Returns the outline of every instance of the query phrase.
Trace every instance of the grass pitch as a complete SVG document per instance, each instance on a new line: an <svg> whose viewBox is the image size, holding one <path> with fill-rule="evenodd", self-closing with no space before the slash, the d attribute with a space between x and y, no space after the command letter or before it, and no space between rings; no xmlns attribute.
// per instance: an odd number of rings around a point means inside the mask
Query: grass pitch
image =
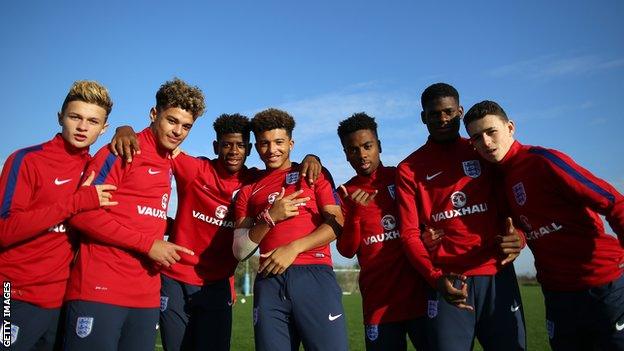
<svg viewBox="0 0 624 351"><path fill-rule="evenodd" d="M549 346L545 328L545 315L542 292L538 285L525 285L520 287L524 306L527 334L528 350L548 350ZM231 351L240 351L254 350L252 318L252 298L248 296L246 303L241 303L241 296L234 307ZM356 351L365 350L364 341L364 332L361 308L361 295L343 295L343 303L346 315L350 349ZM159 336L155 350L162 350ZM481 350L480 346L475 342L475 350ZM415 350L410 344L407 350Z"/></svg>

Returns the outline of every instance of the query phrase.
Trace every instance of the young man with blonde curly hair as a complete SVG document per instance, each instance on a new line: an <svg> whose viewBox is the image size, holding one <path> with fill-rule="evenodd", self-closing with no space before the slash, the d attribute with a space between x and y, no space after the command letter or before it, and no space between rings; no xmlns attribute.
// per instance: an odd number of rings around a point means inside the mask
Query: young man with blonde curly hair
<svg viewBox="0 0 624 351"><path fill-rule="evenodd" d="M67 310L65 350L153 350L159 313L160 299L160 267L167 267L179 260L185 255L193 255L192 251L180 246L163 240L167 219L166 215L171 187L171 167L170 154L187 136L195 120L205 111L204 96L200 89L176 78L163 84L156 94L156 106L150 110L151 124L137 135L142 146L141 153L135 156L133 163L126 163L110 152L108 145L99 150L87 167L87 172L96 171L95 184L110 183L118 187L114 197L120 204L109 210L98 210L82 213L72 218L70 224L81 232L81 244L75 265L72 270L66 296Z"/></svg>
<svg viewBox="0 0 624 351"><path fill-rule="evenodd" d="M0 195L2 199L0 218L0 277L11 292L11 338L8 344L2 345L13 350L51 350L55 345L60 312L70 271L70 263L74 255L71 240L66 231L66 220L73 214L115 204L110 199L114 187L110 185L91 186L94 174L88 174L81 187L80 177L90 157L89 148L106 129L108 116L113 104L106 87L94 81L77 81L72 85L58 114L58 121L62 129L52 140L14 152L6 161L0 179Z"/></svg>
<svg viewBox="0 0 624 351"><path fill-rule="evenodd" d="M251 122L256 141L256 149L267 170L258 181L243 188L238 193L235 207L236 225L233 247L236 258L243 259L249 257L259 245L261 255L259 271L254 286L254 309L253 320L255 335L256 350L269 350L274 351L298 349L300 342L309 350L347 350L346 325L340 290L333 271L329 243L335 239L343 221L338 199L331 176L325 168L311 187L299 175L300 165L290 160L290 154L294 146L292 137L295 121L288 113L275 109L269 109L256 114Z"/></svg>

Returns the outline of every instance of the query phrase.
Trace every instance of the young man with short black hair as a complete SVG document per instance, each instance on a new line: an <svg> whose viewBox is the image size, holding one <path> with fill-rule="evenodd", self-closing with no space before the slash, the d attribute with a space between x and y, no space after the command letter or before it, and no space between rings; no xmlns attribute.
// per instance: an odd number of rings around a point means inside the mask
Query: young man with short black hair
<svg viewBox="0 0 624 351"><path fill-rule="evenodd" d="M233 247L235 255L242 260L249 257L259 245L261 255L259 271L254 287L254 323L256 350L276 351L297 349L302 341L305 349L332 350L347 350L346 324L341 300L342 296L333 271L329 243L336 238L342 224L342 215L330 174L324 169L312 188L298 176L300 165L290 161L290 153L295 145L291 135L295 125L294 119L286 112L274 108L257 113L252 120L252 128L256 141L256 149L266 168L262 178L250 185L244 187L238 192L235 210L237 227Z"/></svg>
<svg viewBox="0 0 624 351"><path fill-rule="evenodd" d="M577 164L567 155L556 150L533 146L523 145L514 140L515 125L500 106L492 101L483 101L474 105L467 113L464 122L473 144L484 159L497 165L497 170L501 172L499 180L515 221L525 231L528 244L534 255L538 281L541 283L546 305L546 326L552 350L624 350L624 278L622 270L624 266L624 197L612 186ZM606 234L600 215L604 215L619 239Z"/></svg>
<svg viewBox="0 0 624 351"><path fill-rule="evenodd" d="M345 219L344 227L342 233L337 239L337 249L344 256L350 258L357 254L360 267L359 283L362 299L365 329L365 342L367 351L382 350L407 350L407 335L417 350L428 350L425 328L426 283L412 266L404 254L400 239L398 210L395 201L395 180L396 167L385 167L380 161L381 143L377 135L377 124L373 118L364 113L357 113L339 123L338 132L346 158L357 174L341 187L342 208Z"/></svg>

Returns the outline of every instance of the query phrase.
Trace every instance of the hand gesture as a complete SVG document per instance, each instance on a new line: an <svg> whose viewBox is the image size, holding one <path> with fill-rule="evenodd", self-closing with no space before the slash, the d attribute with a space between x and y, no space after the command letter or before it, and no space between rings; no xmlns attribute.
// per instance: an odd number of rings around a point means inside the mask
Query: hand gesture
<svg viewBox="0 0 624 351"><path fill-rule="evenodd" d="M468 287L466 281L467 277L453 273L442 275L438 280L438 291L440 291L447 302L459 308L474 311L473 307L467 304L467 300L468 294L467 289Z"/></svg>
<svg viewBox="0 0 624 351"><path fill-rule="evenodd" d="M505 231L503 235L497 236L501 253L505 257L501 263L501 265L505 265L509 263L514 261L519 255L523 246L521 235L519 235L513 224L512 220L509 216L506 220L506 227Z"/></svg>
<svg viewBox="0 0 624 351"><path fill-rule="evenodd" d="M322 169L322 166L318 157L309 154L304 157L301 165L301 169L300 173L301 177L306 178L306 181L311 188L318 177Z"/></svg>
<svg viewBox="0 0 624 351"><path fill-rule="evenodd" d="M280 194L276 198L274 202L269 210L269 214L275 223L282 221L295 216L299 214L298 207L303 204L310 200L310 197L297 197L303 193L303 190L298 190L287 196L284 196L285 189L282 187Z"/></svg>
<svg viewBox="0 0 624 351"><path fill-rule="evenodd" d="M262 273L266 276L270 274L282 274L294 261L299 253L292 245L285 245L277 248L269 252L259 255L265 259L259 267L258 274Z"/></svg>
<svg viewBox="0 0 624 351"><path fill-rule="evenodd" d="M125 159L127 163L132 163L132 158L135 154L139 154L141 153L138 141L137 142L136 134L133 129L129 126L121 126L116 129L115 134L112 139L110 145L111 152L115 155L119 156Z"/></svg>
<svg viewBox="0 0 624 351"><path fill-rule="evenodd" d="M354 206L352 205L366 206L373 201L378 193L377 189L372 193L368 193L360 188L356 189L352 194L348 194L347 188L343 185L340 185L339 189L340 189L344 196L344 198L348 200L350 206Z"/></svg>
<svg viewBox="0 0 624 351"><path fill-rule="evenodd" d="M157 239L153 243L151 248L148 253L148 256L157 263L162 265L166 267L169 267L174 264L181 259L180 254L179 256L178 251L185 253L189 255L194 255L194 252L186 248L163 240Z"/></svg>
<svg viewBox="0 0 624 351"><path fill-rule="evenodd" d="M429 253L435 252L440 244L444 235L444 229L435 229L427 227L421 234L421 240Z"/></svg>
<svg viewBox="0 0 624 351"><path fill-rule="evenodd" d="M98 195L100 207L109 206L114 206L119 203L115 201L111 201L112 197L112 192L118 188L116 186L109 184L104 184L100 185L95 185L96 190ZM91 170L91 172L87 179L83 182L82 186L91 186L92 183L95 177L95 172Z"/></svg>

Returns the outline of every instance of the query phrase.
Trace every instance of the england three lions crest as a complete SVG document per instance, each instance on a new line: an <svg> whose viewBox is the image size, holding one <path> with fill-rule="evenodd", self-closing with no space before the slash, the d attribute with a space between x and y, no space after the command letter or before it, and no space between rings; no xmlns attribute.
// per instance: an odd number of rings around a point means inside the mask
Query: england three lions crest
<svg viewBox="0 0 624 351"><path fill-rule="evenodd" d="M519 182L512 187L513 194L515 199L518 204L518 205L522 206L526 203L527 197L525 190L525 189L522 182Z"/></svg>
<svg viewBox="0 0 624 351"><path fill-rule="evenodd" d="M76 330L75 330L78 337L83 338L84 338L91 334L93 326L94 321L94 317L78 317L77 319L76 326Z"/></svg>
<svg viewBox="0 0 624 351"><path fill-rule="evenodd" d="M463 161L462 163L464 174L472 178L476 178L480 176L481 174L481 169L480 164L478 160L471 160L467 161Z"/></svg>

